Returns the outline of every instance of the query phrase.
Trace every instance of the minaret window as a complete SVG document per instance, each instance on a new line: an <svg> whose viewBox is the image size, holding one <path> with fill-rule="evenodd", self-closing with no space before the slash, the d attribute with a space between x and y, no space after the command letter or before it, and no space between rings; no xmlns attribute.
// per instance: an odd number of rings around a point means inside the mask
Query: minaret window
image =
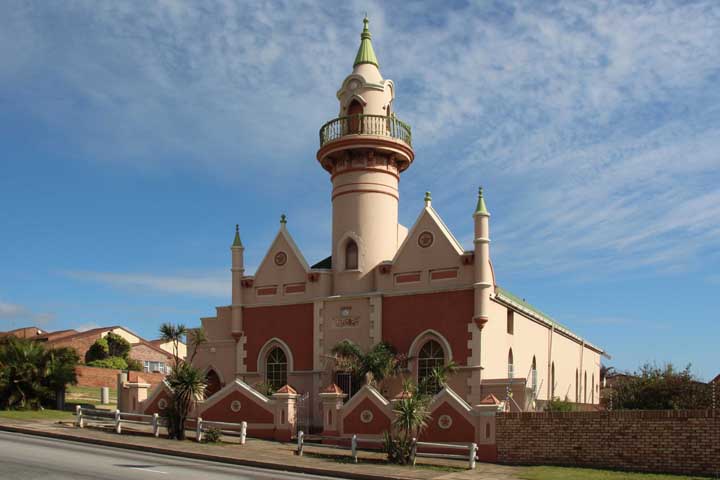
<svg viewBox="0 0 720 480"><path fill-rule="evenodd" d="M508 378L513 380L514 376L514 367L513 354L512 349L510 349L508 355Z"/></svg>
<svg viewBox="0 0 720 480"><path fill-rule="evenodd" d="M537 372L536 360L535 356L533 356L531 370L531 382L533 394L537 391L537 386L538 381Z"/></svg>
<svg viewBox="0 0 720 480"><path fill-rule="evenodd" d="M358 248L357 243L353 240L349 240L346 246L345 253L345 270L358 270Z"/></svg>
<svg viewBox="0 0 720 480"><path fill-rule="evenodd" d="M269 353L266 360L266 383L275 390L280 388L287 384L287 358L283 350L278 347L274 347Z"/></svg>
<svg viewBox="0 0 720 480"><path fill-rule="evenodd" d="M353 100L348 107L347 114L349 118L349 129L350 133L361 133L361 117L359 116L363 114L363 106L357 100Z"/></svg>

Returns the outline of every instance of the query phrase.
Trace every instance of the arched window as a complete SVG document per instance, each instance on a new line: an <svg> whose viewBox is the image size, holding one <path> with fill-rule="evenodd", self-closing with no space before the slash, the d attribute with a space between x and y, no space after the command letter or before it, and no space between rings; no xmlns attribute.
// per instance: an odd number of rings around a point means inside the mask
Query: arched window
<svg viewBox="0 0 720 480"><path fill-rule="evenodd" d="M205 397L208 398L221 389L222 385L219 376L214 369L210 369L207 373L205 377L205 385L206 383L205 392Z"/></svg>
<svg viewBox="0 0 720 480"><path fill-rule="evenodd" d="M268 354L266 358L266 383L271 387L276 390L287 384L287 358L283 350L278 347L274 347Z"/></svg>
<svg viewBox="0 0 720 480"><path fill-rule="evenodd" d="M508 378L511 379L514 377L514 373L513 356L512 348L510 348L508 354Z"/></svg>
<svg viewBox="0 0 720 480"><path fill-rule="evenodd" d="M362 127L362 120L361 116L363 113L363 106L357 100L353 100L348 107L347 112L347 116L351 118L349 118L349 133L361 133Z"/></svg>
<svg viewBox="0 0 720 480"><path fill-rule="evenodd" d="M552 362L551 367L551 399L555 399L555 367L554 362Z"/></svg>
<svg viewBox="0 0 720 480"><path fill-rule="evenodd" d="M584 374L584 378L583 397L583 403L587 403L587 373L585 370Z"/></svg>
<svg viewBox="0 0 720 480"><path fill-rule="evenodd" d="M440 385L433 373L435 369L443 366L445 360L444 355L444 351L440 344L434 340L429 340L422 347L418 355L418 384L424 389L425 393L434 394L440 390Z"/></svg>
<svg viewBox="0 0 720 480"><path fill-rule="evenodd" d="M358 248L357 244L354 240L350 239L347 243L345 249L345 270L358 270Z"/></svg>
<svg viewBox="0 0 720 480"><path fill-rule="evenodd" d="M538 382L537 368L536 364L536 360L535 356L533 356L531 368L531 384L533 393L537 392Z"/></svg>

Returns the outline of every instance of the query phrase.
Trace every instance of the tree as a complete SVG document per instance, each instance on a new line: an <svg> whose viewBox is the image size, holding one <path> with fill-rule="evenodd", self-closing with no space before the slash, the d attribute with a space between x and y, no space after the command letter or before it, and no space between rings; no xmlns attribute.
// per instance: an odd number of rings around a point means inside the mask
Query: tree
<svg viewBox="0 0 720 480"><path fill-rule="evenodd" d="M658 410L697 409L710 408L712 401L712 394L710 385L701 382L692 374L690 364L682 370L678 370L669 362L661 368L656 365L646 364L632 375L624 377L615 384L611 393L614 409L635 409Z"/></svg>
<svg viewBox="0 0 720 480"><path fill-rule="evenodd" d="M127 359L130 352L131 348L129 341L119 335L112 332L109 332L105 337L108 347L108 353L110 357L117 357Z"/></svg>
<svg viewBox="0 0 720 480"><path fill-rule="evenodd" d="M51 349L46 352L46 362L45 383L55 396L55 407L59 410L64 409L65 397L65 393L67 385L73 385L77 384L77 380L76 367L79 361L79 357L75 349L67 347L61 347L63 348Z"/></svg>
<svg viewBox="0 0 720 480"><path fill-rule="evenodd" d="M98 339L93 343L86 353L85 358L86 365L94 367L103 368L142 370L142 366L135 360L130 358L131 345L128 340L110 331L106 336Z"/></svg>
<svg viewBox="0 0 720 480"><path fill-rule="evenodd" d="M400 399L395 402L393 410L395 414L391 430L384 433L384 449L391 463L408 464L411 460L414 443L421 433L427 426L431 418L429 407L432 397L411 380L405 380L403 384L403 393Z"/></svg>
<svg viewBox="0 0 720 480"><path fill-rule="evenodd" d="M404 361L404 357L397 354L396 349L388 343L382 342L375 345L367 352L363 352L357 345L352 342L345 340L336 344L331 351L335 360L335 366L336 370L350 373L355 385L362 385L366 383L381 385L384 380L397 375Z"/></svg>
<svg viewBox="0 0 720 480"><path fill-rule="evenodd" d="M160 328L161 338L164 342L172 342L173 346L173 354L176 368L180 362L179 351L179 344L188 332L187 328L182 324L175 325L170 323L163 323Z"/></svg>
<svg viewBox="0 0 720 480"><path fill-rule="evenodd" d="M107 340L104 338L99 338L93 343L87 351L85 355L85 363L88 364L93 361L106 359L110 356L109 351L109 346Z"/></svg>

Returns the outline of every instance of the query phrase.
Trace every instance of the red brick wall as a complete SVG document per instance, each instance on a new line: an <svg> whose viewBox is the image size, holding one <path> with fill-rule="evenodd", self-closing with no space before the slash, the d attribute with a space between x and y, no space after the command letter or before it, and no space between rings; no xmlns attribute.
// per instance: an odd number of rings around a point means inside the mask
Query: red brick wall
<svg viewBox="0 0 720 480"><path fill-rule="evenodd" d="M413 340L421 333L428 329L434 329L446 338L452 349L454 360L460 365L465 365L470 352L467 345L469 340L468 325L472 320L474 308L474 294L472 290L465 290L438 293L384 297L382 309L382 338L394 346L400 352L407 353Z"/></svg>
<svg viewBox="0 0 720 480"><path fill-rule="evenodd" d="M85 362L85 356L87 351L95 341L102 337L98 334L96 335L90 335L73 338L74 337L66 338L62 338L58 340L51 341L46 344L48 348L52 347L53 348L70 347L75 349L79 357L81 362Z"/></svg>
<svg viewBox="0 0 720 480"><path fill-rule="evenodd" d="M720 412L704 411L623 411L601 412L535 413L507 413L497 415L496 434L498 462L511 464L549 464L598 467L616 469L685 474L716 475L720 469Z"/></svg>
<svg viewBox="0 0 720 480"><path fill-rule="evenodd" d="M77 366L76 371L78 379L78 385L88 387L105 387L117 388L117 376L122 370L82 366ZM156 373L152 373L136 372L145 382L152 384L150 391L164 379L164 375Z"/></svg>
<svg viewBox="0 0 720 480"><path fill-rule="evenodd" d="M257 359L260 349L270 338L277 337L288 345L292 352L295 370L312 370L313 366L313 303L303 304L266 307L243 308L243 329L247 339L246 347L247 355L246 360L247 370L251 372L257 371Z"/></svg>
<svg viewBox="0 0 720 480"><path fill-rule="evenodd" d="M167 365L172 365L173 361L169 356L143 344L137 344L132 346L129 355L132 358L141 361L156 361L163 362Z"/></svg>

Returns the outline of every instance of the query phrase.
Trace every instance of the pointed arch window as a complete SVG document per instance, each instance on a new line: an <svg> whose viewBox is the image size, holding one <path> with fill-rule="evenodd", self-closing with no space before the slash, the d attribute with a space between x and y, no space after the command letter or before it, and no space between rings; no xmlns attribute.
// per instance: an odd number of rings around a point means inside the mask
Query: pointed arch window
<svg viewBox="0 0 720 480"><path fill-rule="evenodd" d="M536 358L537 357L533 356L531 368L531 384L533 393L537 392L538 384L538 379L536 362Z"/></svg>
<svg viewBox="0 0 720 480"><path fill-rule="evenodd" d="M362 133L362 115L364 110L362 104L357 100L352 100L347 110L347 115L349 118L349 133L353 134Z"/></svg>
<svg viewBox="0 0 720 480"><path fill-rule="evenodd" d="M287 384L287 368L288 364L285 352L280 347L274 347L268 354L266 358L266 383L275 390L276 390Z"/></svg>
<svg viewBox="0 0 720 480"><path fill-rule="evenodd" d="M354 240L350 239L347 243L345 249L345 270L358 270L358 248L357 244Z"/></svg>
<svg viewBox="0 0 720 480"><path fill-rule="evenodd" d="M507 369L509 379L513 379L514 377L514 364L513 353L512 348L510 348L508 354L508 371Z"/></svg>
<svg viewBox="0 0 720 480"><path fill-rule="evenodd" d="M214 369L210 369L206 374L205 379L205 385L206 383L205 392L205 397L207 398L211 396L222 388L222 384L219 377L217 373Z"/></svg>
<svg viewBox="0 0 720 480"><path fill-rule="evenodd" d="M424 389L426 394L436 394L442 388L433 373L436 368L440 368L444 365L445 357L445 353L441 345L436 340L429 340L422 347L418 355L418 384Z"/></svg>

